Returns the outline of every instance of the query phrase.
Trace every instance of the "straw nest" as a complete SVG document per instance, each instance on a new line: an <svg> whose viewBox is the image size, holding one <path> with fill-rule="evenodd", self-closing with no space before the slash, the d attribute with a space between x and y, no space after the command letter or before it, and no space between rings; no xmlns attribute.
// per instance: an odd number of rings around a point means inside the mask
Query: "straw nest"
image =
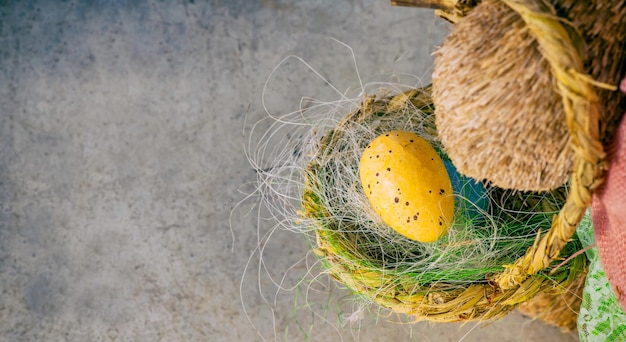
<svg viewBox="0 0 626 342"><path fill-rule="evenodd" d="M485 2L475 8L443 11L444 17L459 23L454 34L461 38L447 50L440 50L435 77L434 94L438 99L433 106L430 89L416 89L396 96L379 99L370 98L323 138L306 169L303 199L305 215L313 224L317 242L316 254L320 256L332 276L365 298L397 312L435 321L456 321L498 318L540 293L566 292L587 266L583 254L572 254L581 247L573 237L577 227L584 219L594 191L601 185L607 167L603 143L609 140L620 114L608 105L623 101L621 95L595 88L611 83L621 76L603 71L601 64L613 71L620 71L624 63L608 61L600 51L616 52L622 26L612 15L623 10L623 4L593 2L591 7L573 3L556 6L541 0L503 0ZM362 205L367 202L358 181L358 156L373 137L387 130L408 128L427 138L437 148L446 152L460 170L478 179L486 179L487 193L491 206L482 219L471 219L458 212L447 236L433 244L415 243L389 233ZM467 173L463 157L494 172L509 172L506 185L500 186L492 175ZM545 193L507 191L503 187L523 189L556 189ZM449 59L446 77L441 59L445 52L458 57ZM605 22L597 23L601 7L611 12ZM614 40L603 32L611 27L619 29ZM528 153L536 160L519 161L516 157ZM564 264L555 266L559 259L570 256ZM551 150L545 154L537 154L537 150ZM478 157L496 161L489 164ZM535 110L526 111L526 106L535 106ZM483 49L492 55L481 56ZM499 144L508 146L498 151ZM552 174L556 180L546 180Z"/></svg>
<svg viewBox="0 0 626 342"><path fill-rule="evenodd" d="M564 184L572 174L575 158L571 138L571 124L567 121L563 99L563 85L570 87L567 82L590 82L581 74L588 73L595 86L618 83L626 67L622 44L626 35L626 5L624 1L606 0L583 1L567 0L551 1L487 0L470 10L466 1L458 1L461 10L443 12L445 17L457 21L456 26L436 55L436 64L433 76L433 97L437 112L437 125L445 150L460 172L478 179L485 179L498 187L537 191L554 189ZM626 103L624 96L615 90L596 88L597 97L590 99L599 105L599 135L603 143L609 142ZM567 80L563 80L561 67L576 70L579 74ZM559 38L552 34L561 31ZM574 92L574 98L582 95Z"/></svg>
<svg viewBox="0 0 626 342"><path fill-rule="evenodd" d="M546 193L519 192L487 186L490 208L481 219L469 218L462 212L455 212L455 221L446 237L432 244L418 243L404 238L387 229L369 216L364 192L358 181L358 158L353 157L360 154L374 136L393 129L410 129L430 141L437 149L441 148L434 123L434 112L429 87L379 99L369 98L334 129L324 136L306 169L303 202L306 218L313 222L317 241L316 254L322 258L328 273L366 300L374 302L395 312L409 315L417 319L443 322L497 319L540 293L563 293L578 276L586 271L585 255L576 256L556 269L557 262L551 262L542 269L529 272L515 284L508 286L499 285L499 280L509 267L540 243L541 232L550 229L553 214L562 209L568 193L565 187ZM564 258L579 249L580 244L575 239L560 248ZM542 260L546 257L541 249L536 249L531 253Z"/></svg>

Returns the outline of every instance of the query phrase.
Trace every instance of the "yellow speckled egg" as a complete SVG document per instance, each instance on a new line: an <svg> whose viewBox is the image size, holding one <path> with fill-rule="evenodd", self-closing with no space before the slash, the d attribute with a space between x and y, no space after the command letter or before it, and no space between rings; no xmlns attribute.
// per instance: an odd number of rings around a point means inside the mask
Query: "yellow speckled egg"
<svg viewBox="0 0 626 342"><path fill-rule="evenodd" d="M360 178L367 197L376 212L386 224L407 238L422 242L432 242L446 234L453 220L454 210L454 199L451 182L442 159L428 141L411 132L405 131L392 131L383 134L374 139L363 152L360 162Z"/></svg>

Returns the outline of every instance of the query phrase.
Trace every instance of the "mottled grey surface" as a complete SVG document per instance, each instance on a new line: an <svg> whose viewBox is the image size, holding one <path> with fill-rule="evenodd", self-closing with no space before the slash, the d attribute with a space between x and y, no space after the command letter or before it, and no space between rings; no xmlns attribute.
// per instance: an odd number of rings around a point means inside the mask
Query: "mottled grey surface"
<svg viewBox="0 0 626 342"><path fill-rule="evenodd" d="M284 57L293 53L307 60L341 90L358 83L348 50L328 37L335 37L353 47L364 81L388 81L405 72L429 79L433 47L442 41L448 29L430 10L392 8L386 0L320 1L269 0L177 1L140 0L0 1L0 341L212 341L303 340L308 336L313 341L359 340L366 341L573 341L577 338L515 314L493 325L400 325L366 312L363 319L342 328L335 309L353 303L341 290L311 293L306 303L303 298L307 284L293 285L307 273L302 262L288 272L284 285L296 290L277 292L268 274L278 279L309 252L307 244L298 234L277 231L264 251L264 270L258 278L257 238L272 226L269 222L257 225L254 201L243 202L232 214L232 232L228 217L256 177L244 154L242 131L264 116L260 98L266 78ZM296 63L285 66L276 86L267 88L267 101L277 113L295 109L301 96L326 96L328 87ZM314 289L330 282L323 274ZM251 264L242 283L244 268L252 254ZM328 310L310 311L309 306Z"/></svg>

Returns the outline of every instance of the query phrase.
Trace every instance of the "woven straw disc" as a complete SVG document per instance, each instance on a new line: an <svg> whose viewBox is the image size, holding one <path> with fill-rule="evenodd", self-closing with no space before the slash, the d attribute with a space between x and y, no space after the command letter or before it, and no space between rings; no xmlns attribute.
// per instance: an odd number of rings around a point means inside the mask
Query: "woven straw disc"
<svg viewBox="0 0 626 342"><path fill-rule="evenodd" d="M446 151L460 172L477 179L485 179L502 188L538 191L553 189L565 183L571 174L573 153L569 146L569 134L564 114L561 96L556 92L550 66L543 57L534 38L518 14L500 1L484 1L458 22L454 30L437 53L433 81L433 93L439 134ZM596 20L607 7L605 1L587 2L583 4L568 4L563 0L561 10L582 19L573 23L583 32L583 40L593 42L587 46L580 42L581 53L595 53L596 58L587 58L585 66L595 80L615 84L620 76L611 74L623 69L623 56L616 53L622 49L616 40L621 34L615 33L613 37L603 33L602 29L626 32L615 16L625 12L622 2L609 15L603 14L604 26L600 27ZM615 92L599 91L600 99L618 106L623 97ZM612 109L601 114L601 121L607 123L615 122L619 113ZM613 125L608 124L601 128L603 139L613 133L609 130ZM611 59L602 54L606 51L613 54Z"/></svg>

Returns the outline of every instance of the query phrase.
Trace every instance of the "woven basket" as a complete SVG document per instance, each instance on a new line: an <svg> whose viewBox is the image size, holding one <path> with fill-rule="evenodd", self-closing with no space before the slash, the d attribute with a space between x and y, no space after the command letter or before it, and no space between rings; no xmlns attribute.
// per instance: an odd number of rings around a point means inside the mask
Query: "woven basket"
<svg viewBox="0 0 626 342"><path fill-rule="evenodd" d="M586 269L586 260L582 254L572 258L566 266L554 269L557 259L568 257L560 253L571 240L591 201L592 192L602 183L607 164L599 130L599 106L595 88L597 84L584 74L578 50L572 45L569 34L552 8L540 0L504 0L503 2L519 14L535 37L545 58L549 61L562 101L574 155L572 176L568 186L567 198L548 231L538 233L534 245L514 263L502 266L502 271L491 275L484 280L461 286L453 282L436 282L419 285L410 274L396 273L392 269L372 268L367 259L355 264L364 255L359 249L357 230L339 228L340 222L334 222L316 194L320 180L319 173L321 165L313 163L308 166L303 201L306 215L320 223L316 229L317 245L315 252L323 259L330 274L358 294L395 312L411 315L417 320L423 319L443 322L493 319L502 317L511 310L541 293L554 293L555 289L567 289ZM377 100L368 99L336 129L330 132L321 142L320 147L328 152L342 137L342 132L348 126L376 118L396 115L403 104L410 103L426 112L434 110L428 89ZM444 8L438 14L454 22L471 10L471 2L455 2L459 7L436 6L437 1L429 1L432 7ZM431 131L436 134L433 120ZM604 123L604 128L612 123Z"/></svg>
<svg viewBox="0 0 626 342"><path fill-rule="evenodd" d="M329 274L357 294L395 312L409 315L416 319L443 322L494 319L501 317L539 293L550 291L554 293L567 288L578 276L586 271L587 261L583 254L573 258L566 266L553 270L554 264L544 270L529 274L517 286L502 287L495 281L507 272L492 274L487 278L468 283L460 281L419 283L415 275L399 269L388 268L381 262L380 257L360 248L360 240L368 238L361 227L351 226L352 222L334 218L318 195L323 183L332 182L322 163L311 162L306 169L303 202L306 216L318 224L315 230L317 241L316 254L321 257ZM362 107L349 115L344 121L322 139L318 151L327 160L344 152L340 145L346 132L357 126L368 125L381 120L406 120L406 107L418 108L422 116L416 122L432 135L436 135L430 89L424 88L376 100L372 99L363 102ZM494 206L506 206L513 212L525 212L542 208L547 212L554 212L556 203L542 199L546 195L534 196L530 193L520 194L513 191L497 189L503 196L493 196L507 199ZM556 202L563 202L567 195L567 188L561 188L551 194L550 199L559 198ZM516 220L523 221L528 219L523 217L511 217ZM387 250L388 254L395 254L394 250ZM508 265L500 270L509 270ZM537 239L536 245L543 240ZM550 270L556 271L549 275Z"/></svg>

